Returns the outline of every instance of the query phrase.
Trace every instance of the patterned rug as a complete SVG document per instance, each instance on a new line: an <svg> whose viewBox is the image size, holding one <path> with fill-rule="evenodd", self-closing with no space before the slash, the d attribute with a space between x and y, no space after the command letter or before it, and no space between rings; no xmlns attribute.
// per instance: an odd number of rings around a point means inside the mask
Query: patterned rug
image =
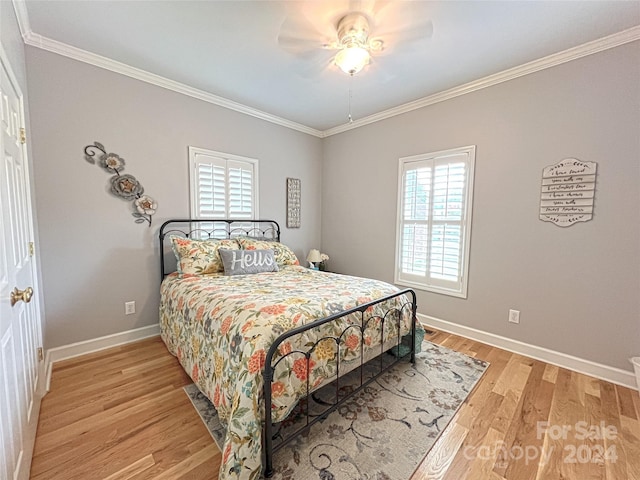
<svg viewBox="0 0 640 480"><path fill-rule="evenodd" d="M307 434L298 437L274 454L274 480L286 480L318 479L325 480L408 480L435 441L474 387L488 366L487 363L438 345L425 341L414 365L403 362L394 367L332 413L324 420L313 426ZM218 446L222 446L225 431L212 404L194 385L188 385L185 390ZM308 404L312 414L326 408L325 401L333 398L336 387L329 385L319 391ZM298 418L294 412L284 423L284 428L295 428ZM343 389L352 388L345 381Z"/></svg>

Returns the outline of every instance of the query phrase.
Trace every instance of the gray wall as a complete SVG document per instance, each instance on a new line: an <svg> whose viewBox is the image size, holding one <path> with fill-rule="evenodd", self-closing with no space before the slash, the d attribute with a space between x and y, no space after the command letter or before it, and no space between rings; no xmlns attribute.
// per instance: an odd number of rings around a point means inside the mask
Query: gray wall
<svg viewBox="0 0 640 480"><path fill-rule="evenodd" d="M292 247L301 260L308 250L320 244L322 143L320 139L32 47L27 47L28 86L30 94L41 257L47 319L45 346L50 348L158 323L159 279L157 228L168 218L183 218L189 216L188 177L188 145L259 159L260 217L278 220L282 229L282 241ZM83 159L83 148L97 140L126 159L125 173L133 174L160 204L151 228L134 223L130 204L107 193L108 173ZM285 177L302 179L302 228L287 230L285 219ZM137 314L124 316L124 301L136 300Z"/></svg>
<svg viewBox="0 0 640 480"><path fill-rule="evenodd" d="M405 156L476 144L477 148L468 294L467 300L418 291L419 313L627 370L631 369L627 357L640 354L640 59L640 41L629 44L328 138L324 142L322 202L322 249L331 256L331 268L341 272L393 281L398 158ZM538 219L542 169L567 157L598 163L594 220L564 229ZM521 310L520 325L507 323L509 308Z"/></svg>

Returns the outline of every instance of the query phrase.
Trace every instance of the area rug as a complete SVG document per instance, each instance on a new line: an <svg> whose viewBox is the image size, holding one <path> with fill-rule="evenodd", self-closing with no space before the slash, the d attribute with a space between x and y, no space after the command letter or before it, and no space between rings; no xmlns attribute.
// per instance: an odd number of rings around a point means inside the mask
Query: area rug
<svg viewBox="0 0 640 480"><path fill-rule="evenodd" d="M274 480L304 480L317 478L323 480L408 480L440 434L472 390L489 364L425 340L415 365L403 362L394 367L309 430L274 454ZM222 447L226 429L220 422L214 407L204 395L193 384L184 388L218 446ZM322 411L335 394L335 387L329 385L315 394L308 407L311 413ZM298 419L295 413L284 423L286 428L294 428ZM347 381L341 389L352 389Z"/></svg>

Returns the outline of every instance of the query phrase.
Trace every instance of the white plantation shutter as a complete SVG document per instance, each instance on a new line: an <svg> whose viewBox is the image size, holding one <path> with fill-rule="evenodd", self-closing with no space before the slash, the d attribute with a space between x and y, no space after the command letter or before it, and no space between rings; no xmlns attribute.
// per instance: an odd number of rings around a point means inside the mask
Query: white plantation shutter
<svg viewBox="0 0 640 480"><path fill-rule="evenodd" d="M191 175L191 216L196 219L211 218L253 219L258 217L257 192L257 160L189 147Z"/></svg>
<svg viewBox="0 0 640 480"><path fill-rule="evenodd" d="M196 208L194 218L224 218L226 215L226 176L225 161L221 159L199 155L195 164L195 173L196 179L195 186Z"/></svg>
<svg viewBox="0 0 640 480"><path fill-rule="evenodd" d="M396 264L395 283L466 298L473 176L475 157L475 146L400 159Z"/></svg>
<svg viewBox="0 0 640 480"><path fill-rule="evenodd" d="M245 162L227 161L228 185L228 214L230 218L253 219L253 207L254 203L253 192L253 165L249 165Z"/></svg>

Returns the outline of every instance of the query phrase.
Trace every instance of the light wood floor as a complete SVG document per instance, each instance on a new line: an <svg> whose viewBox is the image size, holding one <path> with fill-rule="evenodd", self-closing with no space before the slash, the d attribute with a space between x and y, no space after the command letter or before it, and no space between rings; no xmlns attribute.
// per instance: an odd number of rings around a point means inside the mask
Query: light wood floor
<svg viewBox="0 0 640 480"><path fill-rule="evenodd" d="M429 340L492 363L474 391L421 464L412 479L482 480L575 479L640 480L640 398L638 392L456 336L436 332ZM157 336L151 339L54 364L50 393L43 399L32 467L32 480L187 480L217 479L220 453L181 387L191 382Z"/></svg>

